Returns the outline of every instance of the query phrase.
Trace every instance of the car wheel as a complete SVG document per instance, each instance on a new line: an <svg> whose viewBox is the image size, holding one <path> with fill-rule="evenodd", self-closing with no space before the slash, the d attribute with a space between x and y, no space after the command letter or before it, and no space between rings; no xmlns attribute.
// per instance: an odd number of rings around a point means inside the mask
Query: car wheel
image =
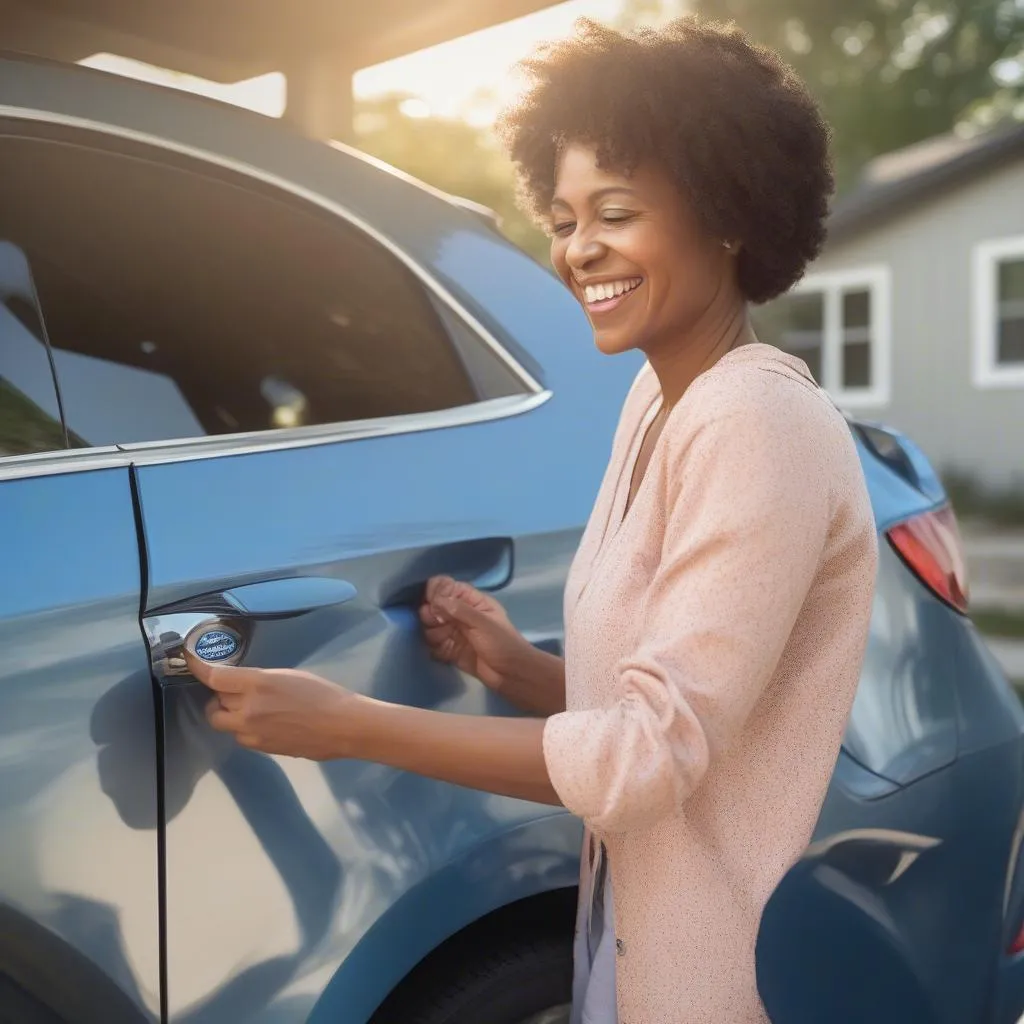
<svg viewBox="0 0 1024 1024"><path fill-rule="evenodd" d="M533 938L519 938L495 947L462 964L458 970L406 993L401 1005L374 1019L374 1024L568 1024L572 983L572 942L552 935Z"/></svg>
<svg viewBox="0 0 1024 1024"><path fill-rule="evenodd" d="M0 1024L62 1024L61 1019L55 1014L37 1001L9 977L0 972Z"/></svg>
<svg viewBox="0 0 1024 1024"><path fill-rule="evenodd" d="M521 1024L568 1024L570 1017L571 1004L566 1004L554 1007L532 1016Z"/></svg>

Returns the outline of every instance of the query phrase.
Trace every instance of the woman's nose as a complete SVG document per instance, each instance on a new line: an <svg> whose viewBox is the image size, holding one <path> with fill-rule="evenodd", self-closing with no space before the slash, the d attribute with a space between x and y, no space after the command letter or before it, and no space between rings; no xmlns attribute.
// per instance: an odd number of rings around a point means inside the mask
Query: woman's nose
<svg viewBox="0 0 1024 1024"><path fill-rule="evenodd" d="M566 252L566 261L572 269L583 269L602 257L605 252L605 246L591 233L577 230L570 239Z"/></svg>

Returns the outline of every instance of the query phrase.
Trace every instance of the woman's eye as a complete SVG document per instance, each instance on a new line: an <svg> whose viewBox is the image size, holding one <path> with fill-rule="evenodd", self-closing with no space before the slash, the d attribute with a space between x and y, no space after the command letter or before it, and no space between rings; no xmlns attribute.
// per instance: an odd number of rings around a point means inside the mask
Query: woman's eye
<svg viewBox="0 0 1024 1024"><path fill-rule="evenodd" d="M575 224L571 222L561 222L553 225L552 228L552 233L557 236L561 237L572 233L575 227Z"/></svg>
<svg viewBox="0 0 1024 1024"><path fill-rule="evenodd" d="M629 221L634 215L628 211L607 211L601 216L605 223L612 224L620 224Z"/></svg>

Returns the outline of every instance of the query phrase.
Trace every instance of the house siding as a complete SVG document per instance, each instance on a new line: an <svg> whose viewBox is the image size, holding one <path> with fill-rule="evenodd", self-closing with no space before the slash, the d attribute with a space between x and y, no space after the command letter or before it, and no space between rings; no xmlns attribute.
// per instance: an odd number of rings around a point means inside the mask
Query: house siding
<svg viewBox="0 0 1024 1024"><path fill-rule="evenodd" d="M1019 160L938 195L852 237L828 247L807 273L838 271L882 264L890 268L892 293L891 392L887 405L856 408L858 418L880 420L912 436L940 471L957 470L995 488L1024 485L1024 387L978 388L972 380L972 249L979 241L1024 235L1024 160Z"/></svg>

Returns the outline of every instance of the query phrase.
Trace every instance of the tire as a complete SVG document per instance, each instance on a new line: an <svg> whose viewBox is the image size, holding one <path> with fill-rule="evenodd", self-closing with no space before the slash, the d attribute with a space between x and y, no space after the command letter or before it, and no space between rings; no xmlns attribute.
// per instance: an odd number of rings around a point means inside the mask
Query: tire
<svg viewBox="0 0 1024 1024"><path fill-rule="evenodd" d="M25 990L6 975L0 973L0 1024L63 1024L60 1018L29 995Z"/></svg>
<svg viewBox="0 0 1024 1024"><path fill-rule="evenodd" d="M427 979L403 993L400 1003L383 1008L372 1024L568 1024L572 982L572 940L546 935L533 937L518 937L478 954L468 961L463 961L460 969L444 971L442 977Z"/></svg>

